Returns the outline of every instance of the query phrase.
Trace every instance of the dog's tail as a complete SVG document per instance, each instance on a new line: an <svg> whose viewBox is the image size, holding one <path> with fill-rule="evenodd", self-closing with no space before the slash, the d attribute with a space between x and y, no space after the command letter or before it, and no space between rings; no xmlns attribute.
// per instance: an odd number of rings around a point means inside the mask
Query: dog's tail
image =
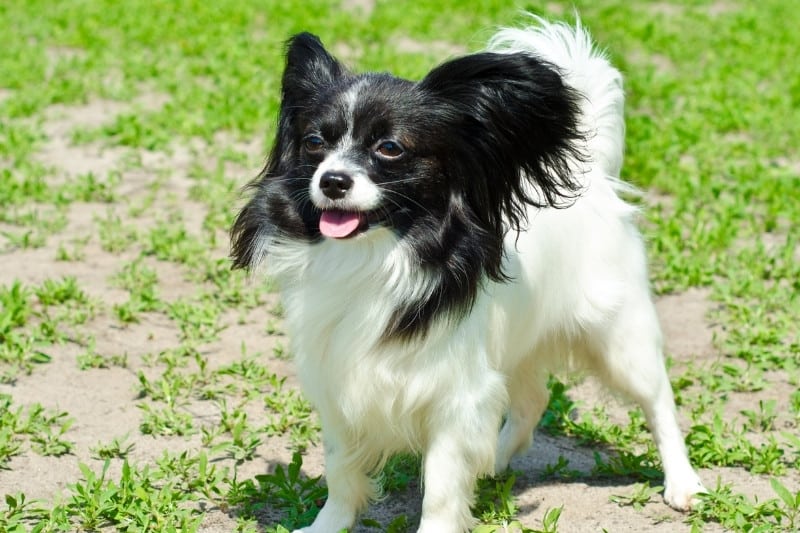
<svg viewBox="0 0 800 533"><path fill-rule="evenodd" d="M617 189L628 189L619 180L624 148L624 95L621 73L611 65L605 54L595 46L590 35L578 20L574 26L559 22L555 23L546 21L532 14L536 24L523 28L502 28L489 42L488 51L504 53L528 53L547 61L557 68L567 84L577 90L585 97L581 103L581 127L587 134L588 151L593 167L601 172L612 181Z"/></svg>

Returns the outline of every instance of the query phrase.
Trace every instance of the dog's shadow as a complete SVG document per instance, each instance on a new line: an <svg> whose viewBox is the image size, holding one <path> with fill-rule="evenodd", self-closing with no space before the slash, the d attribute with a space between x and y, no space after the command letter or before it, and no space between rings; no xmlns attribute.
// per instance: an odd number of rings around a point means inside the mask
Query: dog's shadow
<svg viewBox="0 0 800 533"><path fill-rule="evenodd" d="M640 481L649 481L651 485L658 485L663 483L663 473L646 464L636 465L629 468L621 468L622 472L614 472L606 466L618 456L618 451L614 447L601 443L582 444L580 440L574 437L550 435L542 431L536 431L533 447L524 454L513 459L509 470L515 477L512 493L516 501L518 514L523 515L535 514L543 516L549 508L571 503L575 501L575 493L571 488L566 491L553 491L554 488L580 484L588 489L597 488L619 487L620 492L629 492L628 486ZM547 500L545 509L539 509L545 500ZM555 497L551 497L554 492L559 494Z"/></svg>
<svg viewBox="0 0 800 533"><path fill-rule="evenodd" d="M643 479L653 479L655 473L649 467L617 475L597 472L598 458L604 463L617 454L613 448L601 444L583 445L575 437L555 436L542 431L536 431L533 448L513 460L509 471L496 478L481 480L477 507L499 504L504 497L503 488L510 476L514 476L511 494L515 501L518 516L543 515L549 508L569 503L573 498L561 502L548 498L547 509L541 509L543 502L555 486L566 486L578 483L587 487L619 487L622 492L627 491L625 487ZM269 476L257 476L241 500L230 508L231 515L256 520L260 531L272 531L279 524L290 531L309 524L324 502L326 491L322 479L307 476L297 456L291 464L274 464ZM419 469L419 459L412 456L398 456L389 462L383 472L384 495L380 500L371 504L349 533L403 532L416 530L420 519L423 492Z"/></svg>

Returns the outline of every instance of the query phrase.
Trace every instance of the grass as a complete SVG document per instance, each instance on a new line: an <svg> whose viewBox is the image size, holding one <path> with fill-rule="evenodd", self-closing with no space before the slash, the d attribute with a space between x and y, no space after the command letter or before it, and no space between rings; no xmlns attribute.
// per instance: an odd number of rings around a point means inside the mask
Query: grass
<svg viewBox="0 0 800 533"><path fill-rule="evenodd" d="M796 60L800 14L785 0L713 2L709 0L624 1L618 0L510 4L501 0L380 2L368 13L341 9L341 2L219 1L52 2L11 0L0 11L0 251L0 469L0 531L112 530L201 531L208 515L229 512L235 531L288 531L311 520L325 499L324 483L302 465L320 439L315 414L285 374L285 360L291 357L282 329L283 310L269 281L251 283L228 267L226 234L241 186L258 171L274 130L284 38L299 30L313 30L358 70L377 69L416 79L456 49L477 50L495 26L520 22L519 7L554 18L570 18L573 6L626 76L628 137L624 178L645 190L642 215L654 289L659 296L700 289L710 299L716 357L672 360L671 376L681 412L691 427L686 445L707 479L719 478L699 507L673 525L697 532L712 523L734 531L795 531L800 523L797 472L800 465L800 326L800 152L800 64ZM613 512L646 516L663 481L659 460L638 410L620 425L606 403L588 405L575 397L575 383L551 380L552 397L539 429L570 449L589 450L595 466L581 469L563 455L539 474L558 483L585 482L597 488L609 479L637 482L626 490L612 490ZM56 391L30 396L31 386L55 373L105 392L107 376L127 376L126 403L136 422L115 432L78 438L94 422L78 403L63 411ZM575 504L564 501L525 515L518 504L521 472L480 483L475 513L483 522L475 531L557 531ZM63 494L35 498L6 484L21 469L19 460L36 461L42 456L76 466ZM419 474L418 458L402 456L389 462L382 478L387 493L412 494ZM364 517L362 530L391 532L410 531L418 510L385 518ZM732 469L742 470L767 488L757 499L724 477ZM284 455L269 472L253 473L253 466L277 449Z"/></svg>

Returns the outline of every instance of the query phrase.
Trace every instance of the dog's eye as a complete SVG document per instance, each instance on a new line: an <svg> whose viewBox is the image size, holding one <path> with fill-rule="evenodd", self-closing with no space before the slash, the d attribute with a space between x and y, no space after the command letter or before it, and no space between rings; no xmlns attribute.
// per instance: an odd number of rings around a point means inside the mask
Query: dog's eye
<svg viewBox="0 0 800 533"><path fill-rule="evenodd" d="M324 149L325 145L325 141L320 137L316 135L309 135L304 138L303 143L305 148L308 152L313 153L319 152Z"/></svg>
<svg viewBox="0 0 800 533"><path fill-rule="evenodd" d="M404 151L403 147L398 143L393 141L382 141L377 145L375 150L378 154L384 158L390 159L394 159L399 157L403 155Z"/></svg>

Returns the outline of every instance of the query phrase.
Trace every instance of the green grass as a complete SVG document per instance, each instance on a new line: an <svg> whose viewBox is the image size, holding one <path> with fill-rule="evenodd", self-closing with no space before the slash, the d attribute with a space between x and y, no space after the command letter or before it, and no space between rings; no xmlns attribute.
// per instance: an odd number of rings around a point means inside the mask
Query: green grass
<svg viewBox="0 0 800 533"><path fill-rule="evenodd" d="M456 49L477 50L496 26L520 22L519 8L556 18L571 18L573 6L625 75L628 119L625 178L646 191L642 218L655 292L663 295L701 287L711 298L717 357L675 363L670 371L680 410L692 426L687 442L693 462L707 472L737 467L770 484L770 496L758 500L720 481L681 527L698 531L713 522L733 531L794 531L800 522L796 472L800 466L800 325L800 120L800 64L798 60L800 13L786 0L714 2L710 0L533 2L511 3L502 0L379 2L368 16L343 10L339 1L112 1L52 2L11 0L0 7L0 260L4 265L0 302L0 531L112 530L196 531L211 509L235 513L237 531L286 531L310 521L326 497L323 481L304 475L301 453L264 475L241 477L240 472L278 442L299 453L319 443L319 426L306 400L272 367L291 357L282 333L283 310L269 281L251 282L228 266L225 241L241 187L263 164L264 150L247 148L250 141L267 146L275 130L284 39L302 29L317 33L357 70L377 69L416 79ZM637 484L612 496L622 511L646 512L663 482L658 458L640 412L634 409L627 424L613 424L605 404L588 406L570 398L572 384L552 380L552 398L539 429L574 446L596 449L594 468L580 471L564 456L544 469L543 476L563 483L625 478ZM107 372L121 371L136 377L131 395L139 422L115 435L93 435L96 444L87 450L75 438L86 422L59 408L55 396L23 401L17 391L65 359L101 385ZM483 522L476 531L555 531L572 504L540 510L536 524L519 522L517 476L480 482L475 513ZM17 468L17 459L42 455L81 466L61 498L38 500L2 486L2 475ZM403 456L389 461L382 480L387 493L409 493L420 471L417 458ZM64 175L76 153L116 153L116 165ZM228 330L248 326L254 338L242 338L237 360L218 361L220 344ZM417 517L414 511L383 523L365 517L362 528L387 532L409 531ZM146 436L168 449L158 459L135 459ZM98 101L112 102L116 111L96 121L88 110ZM52 129L64 112L80 119L61 134ZM199 442L202 449L176 453L175 442ZM61 159L51 157L54 139L69 144ZM146 331L142 344L124 344L125 334ZM397 45L403 37L423 44L414 52ZM10 273L6 260L29 257Z"/></svg>

